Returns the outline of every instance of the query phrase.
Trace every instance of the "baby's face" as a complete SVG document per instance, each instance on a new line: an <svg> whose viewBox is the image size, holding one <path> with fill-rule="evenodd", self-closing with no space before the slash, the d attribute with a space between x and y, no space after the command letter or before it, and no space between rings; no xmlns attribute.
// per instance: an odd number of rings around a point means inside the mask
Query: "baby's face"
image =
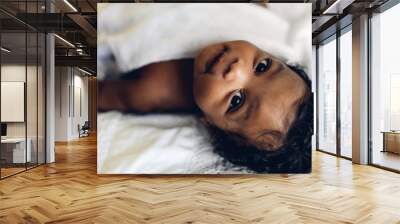
<svg viewBox="0 0 400 224"><path fill-rule="evenodd" d="M195 60L194 73L194 96L197 104L203 112L207 121L224 130L240 134L248 139L261 149L273 150L281 146L290 126L295 118L297 110L308 90L306 83L283 62L246 41L232 41L209 46L202 50Z"/></svg>

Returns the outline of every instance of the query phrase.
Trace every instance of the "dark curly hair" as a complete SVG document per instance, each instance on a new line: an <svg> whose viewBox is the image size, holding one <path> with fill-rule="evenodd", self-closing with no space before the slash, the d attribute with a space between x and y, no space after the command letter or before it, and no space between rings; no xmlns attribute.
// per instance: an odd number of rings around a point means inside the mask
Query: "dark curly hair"
<svg viewBox="0 0 400 224"><path fill-rule="evenodd" d="M299 107L296 118L289 129L282 146L274 151L259 150L256 146L249 144L244 137L237 134L220 129L215 126L208 127L210 132L211 142L213 143L215 152L224 158L225 162L229 162L233 164L246 167L258 173L307 173L311 172L311 139L313 132L313 95L311 92L311 82L306 73L301 68L293 66L288 66L294 71L304 80L308 87L310 93Z"/></svg>

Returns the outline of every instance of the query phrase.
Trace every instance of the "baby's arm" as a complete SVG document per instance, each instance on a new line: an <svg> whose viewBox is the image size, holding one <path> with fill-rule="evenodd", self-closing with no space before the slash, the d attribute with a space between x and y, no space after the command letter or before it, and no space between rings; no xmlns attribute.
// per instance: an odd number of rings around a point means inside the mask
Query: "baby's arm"
<svg viewBox="0 0 400 224"><path fill-rule="evenodd" d="M100 111L118 110L124 112L134 112L143 113L155 111L155 107L160 96L153 93L155 91L151 91L151 87L144 80L138 79L132 80L117 80L99 81L99 101L98 106Z"/></svg>
<svg viewBox="0 0 400 224"><path fill-rule="evenodd" d="M113 80L111 81L99 81L98 84L98 110L103 111L114 110L125 111L127 110L129 106L127 104L126 100L124 100L125 96L124 97L125 94L132 84L129 85L128 83L121 80Z"/></svg>
<svg viewBox="0 0 400 224"><path fill-rule="evenodd" d="M192 94L191 79L191 65L184 60L180 61L176 61L162 62L149 65L141 69L139 78L128 80L113 80L99 81L99 87L98 108L100 111L117 110L124 112L135 112L142 113L168 111L190 110L195 107Z"/></svg>

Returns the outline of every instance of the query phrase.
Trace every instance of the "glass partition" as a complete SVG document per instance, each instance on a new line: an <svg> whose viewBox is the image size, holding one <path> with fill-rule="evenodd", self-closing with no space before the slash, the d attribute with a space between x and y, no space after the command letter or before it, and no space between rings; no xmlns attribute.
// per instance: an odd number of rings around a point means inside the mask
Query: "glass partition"
<svg viewBox="0 0 400 224"><path fill-rule="evenodd" d="M26 162L31 162L31 151L26 149L27 134L26 117L26 81L27 69L26 62L27 58L26 45L26 32L16 32L4 33L1 34L1 44L2 48L1 55L1 119L2 127L1 152L2 169L1 172L2 178L26 170Z"/></svg>
<svg viewBox="0 0 400 224"><path fill-rule="evenodd" d="M0 67L0 90L1 95L0 100L1 141L0 148L0 177L1 179L37 166L37 165L45 163L45 63L46 56L45 47L45 35L34 28L17 20L8 14L0 12L0 44L1 48ZM31 1L26 5L27 1L1 1L0 6L6 6L15 8L19 14L26 12L31 13L35 13L43 11L44 1Z"/></svg>

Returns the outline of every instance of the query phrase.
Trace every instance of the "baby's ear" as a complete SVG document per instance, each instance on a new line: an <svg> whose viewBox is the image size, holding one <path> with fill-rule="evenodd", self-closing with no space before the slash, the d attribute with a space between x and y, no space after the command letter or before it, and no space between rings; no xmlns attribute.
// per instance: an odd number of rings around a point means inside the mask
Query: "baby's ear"
<svg viewBox="0 0 400 224"><path fill-rule="evenodd" d="M255 142L258 148L259 148L266 151L274 151L278 149L283 143L283 139L284 139L282 134L278 132L272 131L274 132L269 132L259 135L255 140Z"/></svg>
<svg viewBox="0 0 400 224"><path fill-rule="evenodd" d="M202 124L207 127L210 127L212 123L210 121L207 117L203 116L202 115L199 119Z"/></svg>

